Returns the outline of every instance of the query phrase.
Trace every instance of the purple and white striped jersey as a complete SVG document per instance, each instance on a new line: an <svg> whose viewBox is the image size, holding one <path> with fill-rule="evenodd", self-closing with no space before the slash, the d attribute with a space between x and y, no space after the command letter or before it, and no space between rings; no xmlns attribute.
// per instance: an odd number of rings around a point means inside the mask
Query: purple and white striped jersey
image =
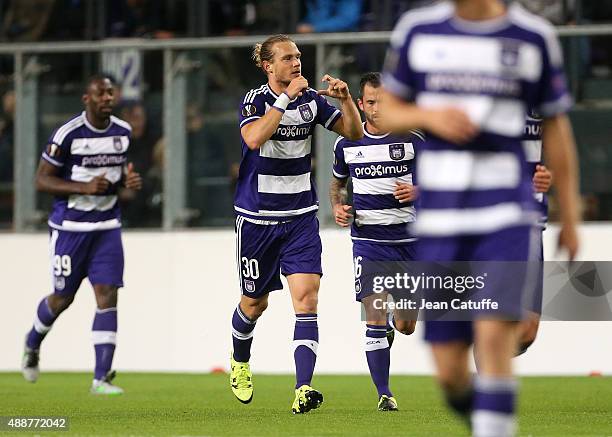
<svg viewBox="0 0 612 437"><path fill-rule="evenodd" d="M329 103L313 89L309 88L290 102L285 111L276 132L258 150L250 150L242 138L242 156L235 196L234 207L237 214L254 219L271 221L291 218L318 210L318 201L314 183L311 179L311 138L317 123L330 130L341 115L340 111ZM239 116L240 128L264 116L272 107L278 97L266 84L247 93L240 107Z"/></svg>
<svg viewBox="0 0 612 437"><path fill-rule="evenodd" d="M340 136L334 146L334 158L333 173L336 178L341 179L351 177L353 185L353 204L355 215L351 230L352 241L365 241L382 244L405 244L416 240L408 231L408 224L414 222L416 217L414 203L401 203L392 196L398 182L416 185L414 169L415 165L416 149L421 147L424 140L423 134L416 131L409 135L399 136L391 134L375 135L368 132L364 122L364 136L361 140L352 141Z"/></svg>
<svg viewBox="0 0 612 437"><path fill-rule="evenodd" d="M450 2L443 2L434 6L406 13L399 21L392 35L383 78L384 86L398 97L429 109L455 107L464 110L481 132L468 144L456 145L432 135L428 137L418 162L420 196L419 215L415 228L417 235L433 236L474 235L487 233L522 224L534 222L532 180L521 144L528 112L535 110L545 118L564 113L572 106L562 67L562 55L554 29L548 22L525 11L520 5L513 3L504 16L491 20L477 22L463 20L455 15L455 6Z"/></svg>
<svg viewBox="0 0 612 437"><path fill-rule="evenodd" d="M121 227L120 214L117 196L117 189L121 180L130 138L131 128L128 123L112 115L107 129L97 129L88 122L84 111L58 128L51 136L41 158L61 169L58 176L68 181L88 182L97 176L104 175L111 183L107 192L101 195L85 195L75 194L67 196L56 196L48 222L50 227L61 230L83 232L111 229Z"/></svg>
<svg viewBox="0 0 612 437"><path fill-rule="evenodd" d="M542 164L542 119L536 114L532 112L527 117L522 143L527 163L528 170L532 176L535 173L537 165ZM548 199L546 193L539 193L534 191L533 196L538 205L538 209L540 213L538 224L545 228L548 218Z"/></svg>

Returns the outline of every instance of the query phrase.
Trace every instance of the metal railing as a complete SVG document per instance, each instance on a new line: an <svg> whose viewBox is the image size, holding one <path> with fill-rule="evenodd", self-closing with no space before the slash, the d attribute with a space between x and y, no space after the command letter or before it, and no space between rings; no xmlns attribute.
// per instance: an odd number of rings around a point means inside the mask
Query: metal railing
<svg viewBox="0 0 612 437"><path fill-rule="evenodd" d="M31 230L39 220L40 215L36 210L36 195L33 182L40 146L33 120L37 120L38 106L38 79L44 69L38 61L39 55L114 51L126 49L163 52L163 133L167 143L163 177L164 185L163 227L166 231L181 226L185 223L186 205L186 178L185 174L186 148L185 109L188 94L186 76L193 66L185 54L192 50L250 47L265 38L261 36L237 37L192 38L169 40L147 40L133 39L78 42L0 44L0 55L11 55L14 60L14 82L16 95L14 185L15 196L13 228L17 231ZM314 46L317 78L326 73L333 74L333 64L328 57L330 46L341 44L354 44L385 43L390 39L390 32L359 32L301 35L292 36L299 46ZM612 35L612 25L582 25L578 26L561 26L557 28L558 34L565 37ZM317 127L315 142L319 152L316 156L318 169L331 168L332 153L323 153L323 148L332 143L334 134ZM325 194L332 172L317 171L317 183L321 196L320 216L325 220L332 216Z"/></svg>

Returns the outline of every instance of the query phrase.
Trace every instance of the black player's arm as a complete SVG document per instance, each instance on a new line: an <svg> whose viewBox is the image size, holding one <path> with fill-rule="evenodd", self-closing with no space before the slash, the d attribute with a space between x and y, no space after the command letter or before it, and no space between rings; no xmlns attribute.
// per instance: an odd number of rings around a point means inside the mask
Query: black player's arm
<svg viewBox="0 0 612 437"><path fill-rule="evenodd" d="M278 127L284 113L272 107L265 115L253 122L244 125L241 129L241 134L244 141L251 150L258 150L266 141L270 139Z"/></svg>
<svg viewBox="0 0 612 437"><path fill-rule="evenodd" d="M65 196L75 194L101 194L107 190L110 182L102 176L97 177L88 183L68 181L57 176L59 168L51 164L44 159L41 159L36 173L35 182L37 190L55 195Z"/></svg>
<svg viewBox="0 0 612 437"><path fill-rule="evenodd" d="M340 179L333 176L330 185L329 196L332 208L337 205L345 205L348 197L346 188L348 183L348 178Z"/></svg>
<svg viewBox="0 0 612 437"><path fill-rule="evenodd" d="M360 140L363 136L363 131L362 122L357 108L350 94L349 94L347 98L340 99L341 105L341 110L342 114L332 127L332 130L338 134L350 140Z"/></svg>

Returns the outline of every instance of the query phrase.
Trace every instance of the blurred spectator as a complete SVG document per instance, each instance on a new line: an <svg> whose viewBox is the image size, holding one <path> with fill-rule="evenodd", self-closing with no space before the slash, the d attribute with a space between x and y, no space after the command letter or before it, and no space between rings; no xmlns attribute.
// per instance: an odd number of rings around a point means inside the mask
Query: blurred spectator
<svg viewBox="0 0 612 437"><path fill-rule="evenodd" d="M299 15L299 4L293 0L289 2L281 0L256 0L254 4L255 8L254 10L255 14L252 18L250 23L247 23L247 30L249 34L274 34L292 32L295 27L297 19ZM296 20L291 23L292 19Z"/></svg>
<svg viewBox="0 0 612 437"><path fill-rule="evenodd" d="M0 119L0 157L3 157L0 161L0 228L10 227L12 219L13 207L13 176L14 136L13 129L14 125L15 97L14 91L6 91L2 98L2 116Z"/></svg>
<svg viewBox="0 0 612 437"><path fill-rule="evenodd" d="M36 41L40 40L45 33L47 29L48 22L53 8L54 0L11 0L3 20L2 27L0 34L0 39L17 42L23 42Z"/></svg>
<svg viewBox="0 0 612 437"><path fill-rule="evenodd" d="M302 23L297 26L297 33L308 33L354 31L358 29L362 7L362 0L306 0L306 15Z"/></svg>
<svg viewBox="0 0 612 437"><path fill-rule="evenodd" d="M608 0L598 1L586 1L582 0L581 4L582 16L587 22L601 23L602 22L612 22L612 2Z"/></svg>
<svg viewBox="0 0 612 437"><path fill-rule="evenodd" d="M299 15L300 5L298 1L270 0L210 0L208 12L208 32L212 37L221 35L232 36L251 34L272 34L293 32Z"/></svg>
<svg viewBox="0 0 612 437"><path fill-rule="evenodd" d="M186 11L183 12L184 19L180 22L177 11L185 7L185 1L166 2L159 0L110 0L105 3L108 20L107 37L147 37L163 39L175 37L175 33L185 33L185 25Z"/></svg>
<svg viewBox="0 0 612 437"><path fill-rule="evenodd" d="M152 198L159 188L154 171L154 156L156 144L160 137L160 133L153 129L148 121L146 109L142 103L136 102L125 106L120 110L119 117L128 122L132 127L132 131L128 156L128 162L132 162L135 168L143 177L143 190L137 194L133 190L123 189L120 194L120 199L125 203L122 207L122 218L128 227L144 227L159 226L161 222L161 211L158 204L154 204Z"/></svg>
<svg viewBox="0 0 612 437"><path fill-rule="evenodd" d="M582 211L582 220L587 221L594 221L601 220L607 218L601 216L600 205L600 200L598 195L591 193L581 195Z"/></svg>
<svg viewBox="0 0 612 437"><path fill-rule="evenodd" d="M229 190L231 182L230 171L230 166L224 145L226 140L222 135L223 129L213 129L208 125L199 105L195 104L188 104L186 114L186 126L188 134L188 177L189 185L188 201L190 218L195 219L188 224L193 225L209 225L218 223L224 219L233 217L232 194Z"/></svg>
<svg viewBox="0 0 612 437"><path fill-rule="evenodd" d="M48 26L48 30L45 39L56 40L69 40L92 39L96 34L96 26L86 26L87 0L55 0ZM88 4L93 8L93 3Z"/></svg>
<svg viewBox="0 0 612 437"><path fill-rule="evenodd" d="M223 35L228 36L245 35L247 26L251 25L255 20L256 9L253 1L225 0L210 0L208 13L209 17L209 31L210 35L215 36Z"/></svg>
<svg viewBox="0 0 612 437"><path fill-rule="evenodd" d="M14 134L13 130L14 126L15 98L15 92L11 90L5 93L2 98L2 116L0 120L0 155L3 159L0 159L0 184L7 183L12 183L13 179Z"/></svg>
<svg viewBox="0 0 612 437"><path fill-rule="evenodd" d="M603 36L593 36L588 38L589 44L588 48L582 50L589 54L586 63L590 64L590 72L592 76L609 80L612 76L612 48L610 44L610 35ZM579 24L600 23L612 22L612 2L608 0L604 1L583 1L581 3L581 15Z"/></svg>
<svg viewBox="0 0 612 437"><path fill-rule="evenodd" d="M392 30L395 24L402 14L409 10L431 4L435 0L367 0L364 5L360 30L365 31L375 31Z"/></svg>
<svg viewBox="0 0 612 437"><path fill-rule="evenodd" d="M520 4L533 13L538 15L546 19L556 25L564 25L575 21L575 0L517 0Z"/></svg>

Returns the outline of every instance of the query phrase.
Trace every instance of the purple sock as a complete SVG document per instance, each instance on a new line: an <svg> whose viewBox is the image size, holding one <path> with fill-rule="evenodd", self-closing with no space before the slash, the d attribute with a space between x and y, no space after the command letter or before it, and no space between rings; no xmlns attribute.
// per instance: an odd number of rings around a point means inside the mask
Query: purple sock
<svg viewBox="0 0 612 437"><path fill-rule="evenodd" d="M317 313L311 314L296 314L296 318L293 343L294 349L294 356L296 371L296 389L303 385L310 385L314 371L316 361L319 335L318 337Z"/></svg>
<svg viewBox="0 0 612 437"><path fill-rule="evenodd" d="M517 389L517 381L511 377L495 377L477 376L475 381L474 392L473 411L471 416L472 422L473 435L477 437L486 436L514 436L516 432L515 401L515 396Z"/></svg>
<svg viewBox="0 0 612 437"><path fill-rule="evenodd" d="M40 301L37 309L37 313L32 328L27 335L26 346L32 349L39 349L42 341L48 333L57 317L57 316L53 314L48 305L47 296Z"/></svg>
<svg viewBox="0 0 612 437"><path fill-rule="evenodd" d="M117 308L109 308L105 309L97 309L94 319L92 330L92 337L95 351L96 361L94 379L98 380L102 380L111 369L115 349L117 326Z"/></svg>
<svg viewBox="0 0 612 437"><path fill-rule="evenodd" d="M374 325L366 324L365 345L366 356L371 377L377 389L379 397L383 395L392 396L389 385L390 349L386 334L387 326L379 325Z"/></svg>
<svg viewBox="0 0 612 437"><path fill-rule="evenodd" d="M250 352L253 339L253 333L256 323L256 322L249 319L242 311L238 305L233 313L232 324L233 357L235 361L242 362L248 362L251 356Z"/></svg>

